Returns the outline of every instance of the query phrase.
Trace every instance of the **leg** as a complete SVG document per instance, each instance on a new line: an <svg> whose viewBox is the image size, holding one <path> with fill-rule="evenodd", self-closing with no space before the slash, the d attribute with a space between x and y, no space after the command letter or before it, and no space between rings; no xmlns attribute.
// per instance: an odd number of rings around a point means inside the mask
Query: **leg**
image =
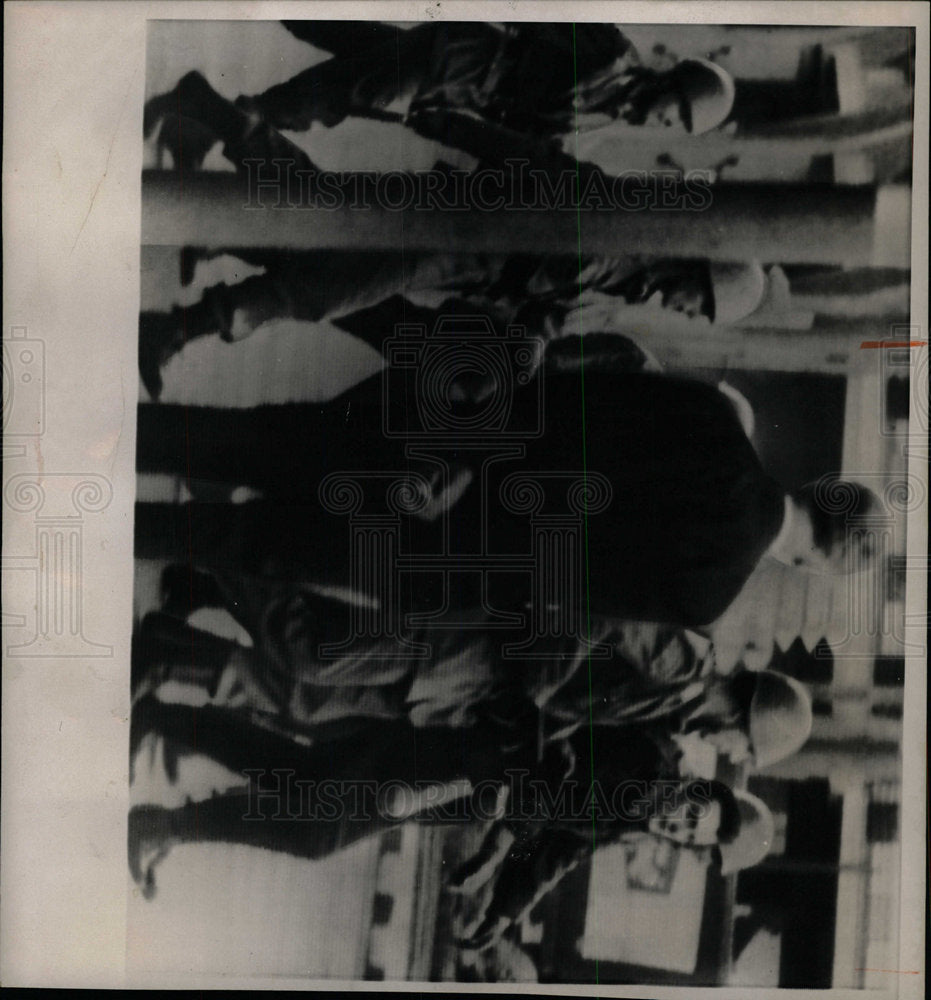
<svg viewBox="0 0 931 1000"><path fill-rule="evenodd" d="M357 735L345 736L308 746L279 733L253 725L238 712L209 705L197 708L163 703L147 697L133 708L132 730L135 743L148 733L156 733L185 748L204 754L237 773L255 769L292 771L300 780L318 782L329 779L344 781L405 781L413 787L420 783L443 783L466 777L472 782L501 779L501 759L494 731L484 725L458 730L436 727L420 730L404 720L369 720Z"/></svg>
<svg viewBox="0 0 931 1000"><path fill-rule="evenodd" d="M172 681L199 686L215 697L225 674L241 687L251 707L275 714L284 710L291 692L293 680L283 663L263 655L261 650L247 648L209 632L197 628L170 616L155 612L145 616L132 650L134 655L133 674L142 680L142 690L154 690L161 682Z"/></svg>
<svg viewBox="0 0 931 1000"><path fill-rule="evenodd" d="M336 30L326 27L330 22L320 22L315 37L300 36L314 44L335 52L335 57L313 66L285 82L254 96L239 98L238 105L255 112L276 129L306 131L316 119L329 127L339 123L354 110L374 106L383 108L418 85L428 70L438 30L434 24L418 25L408 31L382 26L371 34L372 46L346 45L339 36L346 31L346 24L340 24ZM374 26L364 25L366 35ZM306 26L311 22L296 22Z"/></svg>
<svg viewBox="0 0 931 1000"><path fill-rule="evenodd" d="M399 475L411 467L404 455L403 441L389 440L383 434L381 375L376 374L333 400L318 404L291 404L260 406L248 410L174 405L139 405L137 424L137 469L141 472L161 472L184 477L185 481L245 485L273 494L284 494L291 498L316 494L318 483L325 474L346 469L397 470Z"/></svg>
<svg viewBox="0 0 931 1000"><path fill-rule="evenodd" d="M334 21L310 19L311 20L282 20L283 26L296 37L319 49L330 53L339 58L358 56L375 48L397 43L399 29L380 22L360 21Z"/></svg>
<svg viewBox="0 0 931 1000"><path fill-rule="evenodd" d="M212 571L285 581L330 583L335 586L351 586L349 541L344 524L325 511L312 499L306 504L282 504L258 501L242 504L137 504L136 509L135 553L137 558L156 559ZM281 530L283 525L291 525L290 532Z"/></svg>
<svg viewBox="0 0 931 1000"><path fill-rule="evenodd" d="M237 644L208 632L196 629L170 616L155 612L146 616L133 643L133 675L141 681L148 681L156 685L164 681L173 680L186 684L193 684L215 693L220 676Z"/></svg>
<svg viewBox="0 0 931 1000"><path fill-rule="evenodd" d="M244 339L269 320L288 318L313 322L366 309L390 297L400 295L412 283L424 287L436 269L431 267L429 255L390 253L364 254L349 252L282 254L262 262L268 267L267 274L249 277L233 285L222 283L206 288L199 302L190 306L173 308L170 313L144 312L140 315L139 342L139 370L150 396L157 399L161 390L160 369L191 340L217 334L227 341ZM383 326L370 333L364 338L379 350L383 340L394 332L394 326ZM386 321L389 317L377 314L369 317L370 322Z"/></svg>
<svg viewBox="0 0 931 1000"><path fill-rule="evenodd" d="M302 790L288 785L283 795L262 789L221 795L173 809L150 805L133 807L129 815L128 844L129 866L134 879L141 887L145 898L153 898L156 889L153 869L175 845L183 843L221 843L245 845L289 854L295 857L314 860L324 858L360 840L396 825L398 821L374 812L363 816L349 814L350 799L334 801L331 795L324 804L317 803L316 810L302 814Z"/></svg>
<svg viewBox="0 0 931 1000"><path fill-rule="evenodd" d="M182 78L173 91L156 97L147 102L144 112L144 134L149 135L160 121L163 132L168 117L199 128L200 133L212 133L213 141L219 140L224 143L224 155L241 170L245 169L245 160L252 158L267 159L287 159L301 169L316 171L316 167L306 153L252 113L228 100L214 90L206 79L197 71L191 71ZM170 142L170 136L159 134L159 142ZM198 149L204 145L203 136L198 134ZM176 162L176 169L181 169L183 164Z"/></svg>
<svg viewBox="0 0 931 1000"><path fill-rule="evenodd" d="M198 610L205 608L224 608L226 604L223 591L213 575L182 564L171 564L163 570L160 580L161 602L162 611L167 615L183 620Z"/></svg>

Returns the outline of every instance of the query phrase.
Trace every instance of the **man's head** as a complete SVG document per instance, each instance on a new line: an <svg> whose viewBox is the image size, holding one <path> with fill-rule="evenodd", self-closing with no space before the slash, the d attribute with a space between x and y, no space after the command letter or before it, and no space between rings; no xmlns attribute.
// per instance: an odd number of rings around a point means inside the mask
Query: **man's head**
<svg viewBox="0 0 931 1000"><path fill-rule="evenodd" d="M702 316L720 325L733 324L750 314L761 304L766 288L766 277L760 265L755 262L747 263L711 262L699 259L671 259L651 262L626 283L622 295L631 304L646 303L658 294L663 308L682 313L691 318Z"/></svg>
<svg viewBox="0 0 931 1000"><path fill-rule="evenodd" d="M696 732L735 764L751 762L758 768L766 767L794 754L809 738L813 721L811 698L804 686L794 679L769 669L755 673L741 671L723 678L709 686L702 707L686 722L686 732Z"/></svg>
<svg viewBox="0 0 931 1000"><path fill-rule="evenodd" d="M724 122L732 110L735 94L734 80L728 72L711 61L702 59L684 59L668 71L657 72L641 67L628 75L635 81L617 90L617 96L628 105L623 115L629 123L666 129L679 133L700 134L711 130Z"/></svg>
<svg viewBox="0 0 931 1000"><path fill-rule="evenodd" d="M650 113L651 122L664 127L677 127L691 134L701 134L715 128L724 122L732 110L736 90L734 80L728 72L713 62L703 59L683 59L665 75L669 83L669 94L666 100L656 102Z"/></svg>
<svg viewBox="0 0 931 1000"><path fill-rule="evenodd" d="M875 555L872 536L863 523L882 510L880 502L874 493L862 485L835 477L825 477L816 482L807 484L790 495L791 513L790 531L774 555L783 562L816 572L843 572L863 568Z"/></svg>
<svg viewBox="0 0 931 1000"><path fill-rule="evenodd" d="M659 295L661 307L682 313L690 318L703 315L710 319L713 314L713 298L708 262L701 260L668 259L651 262L625 283L622 294L629 304L643 304Z"/></svg>
<svg viewBox="0 0 931 1000"><path fill-rule="evenodd" d="M738 804L731 789L720 782L712 780L698 780L682 783L676 796L670 802L662 798L659 809L650 818L648 827L650 832L685 846L699 847L733 842L739 833L741 820Z"/></svg>

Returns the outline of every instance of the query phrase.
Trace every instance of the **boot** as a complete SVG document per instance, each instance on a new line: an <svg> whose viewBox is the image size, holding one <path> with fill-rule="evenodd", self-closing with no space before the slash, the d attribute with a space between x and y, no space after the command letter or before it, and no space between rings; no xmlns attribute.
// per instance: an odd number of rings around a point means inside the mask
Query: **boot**
<svg viewBox="0 0 931 1000"><path fill-rule="evenodd" d="M161 369L191 341L203 336L219 334L226 340L231 340L232 310L227 301L228 286L223 283L205 289L200 302L188 307L174 307L167 313L144 311L140 313L139 340L139 368L142 381L153 400L157 401L163 388Z"/></svg>
<svg viewBox="0 0 931 1000"><path fill-rule="evenodd" d="M206 156L219 140L210 128L193 119L171 113L165 116L158 134L157 143L159 152L166 151L171 154L173 169L181 173L191 173L201 170Z"/></svg>
<svg viewBox="0 0 931 1000"><path fill-rule="evenodd" d="M153 870L179 840L171 834L171 810L154 805L133 806L128 815L128 861L131 874L146 900L153 898L156 890Z"/></svg>
<svg viewBox="0 0 931 1000"><path fill-rule="evenodd" d="M238 644L190 626L174 617L160 612L152 612L144 618L139 630L137 653L140 659L139 673L159 683L171 680L203 687L211 697L215 696L221 675Z"/></svg>
<svg viewBox="0 0 931 1000"><path fill-rule="evenodd" d="M171 783L176 783L178 778L178 761L182 755L192 752L194 748L185 742L179 742L175 734L164 733L165 726L164 720L167 707L150 693L146 693L132 705L129 744L130 785L134 782L135 760L144 738L150 734L156 734L162 738L165 773ZM192 734L197 732L194 726L196 709L190 708L190 713Z"/></svg>
<svg viewBox="0 0 931 1000"><path fill-rule="evenodd" d="M248 125L248 118L228 100L214 90L207 80L197 71L191 71L181 78L173 90L150 99L145 105L143 119L144 135L149 136L158 124L171 115L189 120L213 136L213 142L234 140L245 131Z"/></svg>
<svg viewBox="0 0 931 1000"><path fill-rule="evenodd" d="M163 387L161 369L184 345L184 335L175 313L140 312L138 358L140 376L146 389L153 400L158 400Z"/></svg>
<svg viewBox="0 0 931 1000"><path fill-rule="evenodd" d="M219 586L210 574L185 565L175 564L166 567L161 575L160 586L162 601L162 611L166 614L182 620L197 610L207 607L223 607L223 594Z"/></svg>
<svg viewBox="0 0 931 1000"><path fill-rule="evenodd" d="M209 251L202 247L185 246L181 249L179 262L180 280L182 287L188 287L193 281L197 265L200 261L209 259L212 255Z"/></svg>

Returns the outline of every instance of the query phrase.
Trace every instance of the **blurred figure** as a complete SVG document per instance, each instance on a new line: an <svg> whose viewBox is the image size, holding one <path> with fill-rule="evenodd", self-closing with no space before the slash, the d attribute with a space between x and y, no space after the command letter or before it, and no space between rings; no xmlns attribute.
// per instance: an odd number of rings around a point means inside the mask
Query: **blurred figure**
<svg viewBox="0 0 931 1000"><path fill-rule="evenodd" d="M486 312L500 324L525 325L529 334L550 343L567 336L609 331L623 316L623 306L651 303L692 318L701 316L721 326L736 322L757 308L765 291L765 278L759 264L727 264L703 260L648 260L637 257L587 257L582 259L464 254L250 251L230 251L266 271L233 285L221 283L206 288L199 302L164 313L145 311L140 315L139 356L141 378L154 400L161 392L161 368L192 340L213 335L232 343L248 337L263 324L283 317L316 323L328 319L382 353L384 341L394 335L399 323L409 324L442 314ZM187 248L182 255L183 270L193 267L192 258L222 253Z"/></svg>
<svg viewBox="0 0 931 1000"><path fill-rule="evenodd" d="M573 167L578 132L594 137L618 123L698 134L716 127L726 119L734 102L734 82L724 69L705 59L684 59L665 72L645 68L632 45L614 24L510 24L501 26L483 22L427 22L405 30L378 25L345 28L331 21L284 22L297 35L317 47L334 52L335 56L260 94L226 100L196 71L184 76L173 91L148 101L143 126L149 135L170 112L207 127L225 144L224 154L240 169L248 157L271 159L287 156L303 169L315 169L308 157L281 137L279 130L307 130L315 120L330 128L351 115L378 117L398 103L407 109L399 114L419 133L497 164L522 155L541 165ZM482 127L475 128L469 116L476 116Z"/></svg>

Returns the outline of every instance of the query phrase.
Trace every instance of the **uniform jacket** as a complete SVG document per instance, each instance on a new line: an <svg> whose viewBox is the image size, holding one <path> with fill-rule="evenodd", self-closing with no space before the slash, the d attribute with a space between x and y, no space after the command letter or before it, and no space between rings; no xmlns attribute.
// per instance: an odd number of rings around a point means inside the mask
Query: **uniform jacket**
<svg viewBox="0 0 931 1000"><path fill-rule="evenodd" d="M582 732L571 741L576 754L575 788L590 790L589 796L576 797L571 806L561 805L555 814L529 820L522 817L535 808L540 811L538 799L512 804L513 812L504 820L516 838L498 874L492 897L484 918L487 923L504 916L513 922L520 919L571 870L591 856L596 848L647 834L649 794L656 794L655 782L678 780L677 761L669 746L642 735L621 735L610 730ZM622 795L620 790L629 782L632 792Z"/></svg>

